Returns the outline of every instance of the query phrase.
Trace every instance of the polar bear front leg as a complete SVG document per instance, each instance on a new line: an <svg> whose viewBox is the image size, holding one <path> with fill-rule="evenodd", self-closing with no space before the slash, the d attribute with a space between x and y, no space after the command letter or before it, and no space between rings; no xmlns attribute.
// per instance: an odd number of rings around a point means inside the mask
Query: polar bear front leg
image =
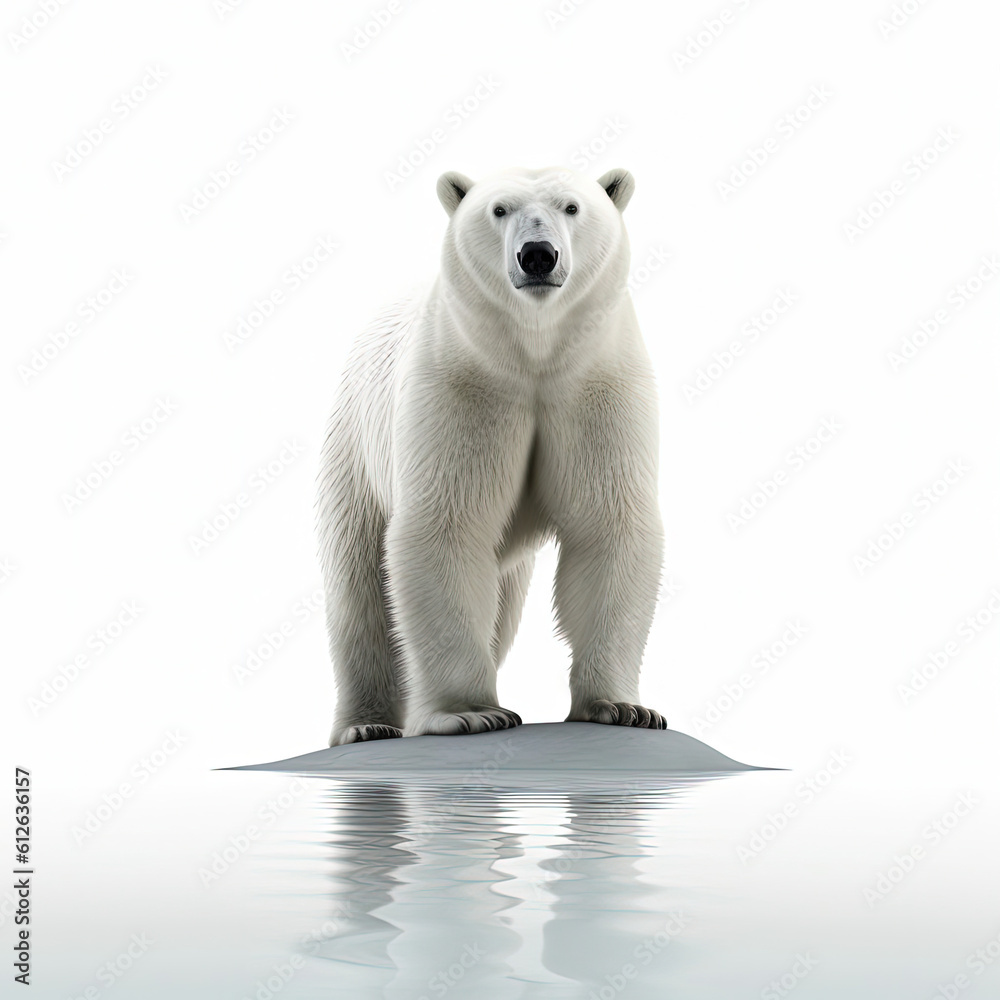
<svg viewBox="0 0 1000 1000"><path fill-rule="evenodd" d="M655 396L650 383L627 371L605 372L580 393L578 405L567 413L556 413L542 433L540 490L555 521L560 552L553 596L560 630L570 644L572 656L570 675L571 706L567 721L584 721L645 728L667 728L661 714L640 704L638 686L641 663L658 596L663 552L663 534L657 496L657 437Z"/></svg>
<svg viewBox="0 0 1000 1000"><path fill-rule="evenodd" d="M570 674L571 708L566 721L583 721L644 728L668 728L661 714L640 704L638 686L641 661L656 602L660 574L661 530L658 516L652 512L628 524L594 525L566 535L561 544L554 594L561 628L574 651Z"/></svg>
<svg viewBox="0 0 1000 1000"><path fill-rule="evenodd" d="M404 735L475 733L520 725L519 715L499 705L496 689L495 629L500 607L500 573L497 549L520 488L532 439L527 411L493 394L488 385L445 384L421 393L419 410L401 407L394 505L386 536L386 562L389 593L403 665L406 712Z"/></svg>
<svg viewBox="0 0 1000 1000"><path fill-rule="evenodd" d="M386 541L390 591L403 655L407 713L404 735L473 733L508 728L521 723L519 715L499 706L496 689L496 662L493 655L493 634L499 606L499 570L491 531L482 525L450 523L433 507L411 507L392 515Z"/></svg>

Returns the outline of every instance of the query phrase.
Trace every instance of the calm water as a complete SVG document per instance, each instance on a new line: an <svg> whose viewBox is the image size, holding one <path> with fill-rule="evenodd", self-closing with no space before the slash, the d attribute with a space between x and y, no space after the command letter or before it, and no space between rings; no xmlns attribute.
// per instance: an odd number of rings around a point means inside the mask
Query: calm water
<svg viewBox="0 0 1000 1000"><path fill-rule="evenodd" d="M68 858L59 895L77 902L63 911L58 962L39 954L41 997L96 997L315 998L634 998L876 998L995 997L1000 994L1000 958L976 972L967 960L979 948L1000 947L995 799L962 787L904 788L847 770L834 776L822 768L808 772L754 772L680 779L653 787L641 778L595 792L559 778L554 791L449 787L430 780L370 783L255 772L192 774L132 805ZM125 964L131 934L149 943ZM970 984L946 991L964 973Z"/></svg>

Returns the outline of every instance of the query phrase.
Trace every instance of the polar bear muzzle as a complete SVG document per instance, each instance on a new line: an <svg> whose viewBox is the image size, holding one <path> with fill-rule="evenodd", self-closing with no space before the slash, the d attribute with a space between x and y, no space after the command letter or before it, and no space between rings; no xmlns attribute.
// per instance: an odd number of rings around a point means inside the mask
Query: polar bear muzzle
<svg viewBox="0 0 1000 1000"><path fill-rule="evenodd" d="M534 242L530 241L524 243L516 254L519 273L515 275L515 286L520 287L531 284L558 284L550 278L556 267L559 254L550 242L546 241ZM519 282L516 277L522 278Z"/></svg>

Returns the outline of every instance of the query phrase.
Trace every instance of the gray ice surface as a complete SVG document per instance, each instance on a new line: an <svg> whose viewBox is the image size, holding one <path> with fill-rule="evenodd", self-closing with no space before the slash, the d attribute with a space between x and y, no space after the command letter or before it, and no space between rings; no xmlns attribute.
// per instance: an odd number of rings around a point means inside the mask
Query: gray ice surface
<svg viewBox="0 0 1000 1000"><path fill-rule="evenodd" d="M429 735L363 742L328 748L281 761L237 767L233 770L264 770L339 777L388 779L400 775L432 775L439 783L547 785L555 775L564 775L575 784L582 780L616 783L634 776L655 780L657 775L716 774L764 769L733 760L691 736L672 730L652 730L579 722L525 724L512 729L469 735Z"/></svg>

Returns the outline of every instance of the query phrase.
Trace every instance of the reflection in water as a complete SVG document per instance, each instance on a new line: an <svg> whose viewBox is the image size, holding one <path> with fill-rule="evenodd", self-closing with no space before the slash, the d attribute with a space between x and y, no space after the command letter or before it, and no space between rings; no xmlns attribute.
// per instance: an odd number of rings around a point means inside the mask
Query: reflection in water
<svg viewBox="0 0 1000 1000"><path fill-rule="evenodd" d="M713 775L672 781L633 779L628 788L574 789L568 777L560 791L438 785L429 779L408 784L333 780L322 798L323 852L332 871L326 922L305 948L312 974L301 978L287 995L415 1000L422 997L551 998L612 998L626 988L629 999L662 998L671 963L683 958L684 913L682 892L665 883L662 873L671 831L670 812L690 786Z"/></svg>
<svg viewBox="0 0 1000 1000"><path fill-rule="evenodd" d="M552 917L544 926L544 966L567 977L600 987L631 981L626 967L635 967L638 980L639 954L643 960L643 983L636 982L632 995L642 997L641 986L656 989L646 967L652 965L654 940L663 940L657 954L669 939L666 933L681 922L669 912L678 908L666 889L642 880L638 861L653 848L648 818L670 799L662 794L652 801L642 798L652 792L609 796L569 795L560 858L542 863L560 872L560 877L549 885L555 898L551 905Z"/></svg>
<svg viewBox="0 0 1000 1000"><path fill-rule="evenodd" d="M405 800L399 788L390 784L366 785L353 783L338 790L332 841L334 863L330 893L332 908L311 951L328 961L332 985L344 987L344 995L349 997L352 984L362 983L373 990L384 988L395 977L395 966L388 956L389 944L403 932L394 924L377 913L392 901L392 891L400 882L397 873L418 859L404 847Z"/></svg>

